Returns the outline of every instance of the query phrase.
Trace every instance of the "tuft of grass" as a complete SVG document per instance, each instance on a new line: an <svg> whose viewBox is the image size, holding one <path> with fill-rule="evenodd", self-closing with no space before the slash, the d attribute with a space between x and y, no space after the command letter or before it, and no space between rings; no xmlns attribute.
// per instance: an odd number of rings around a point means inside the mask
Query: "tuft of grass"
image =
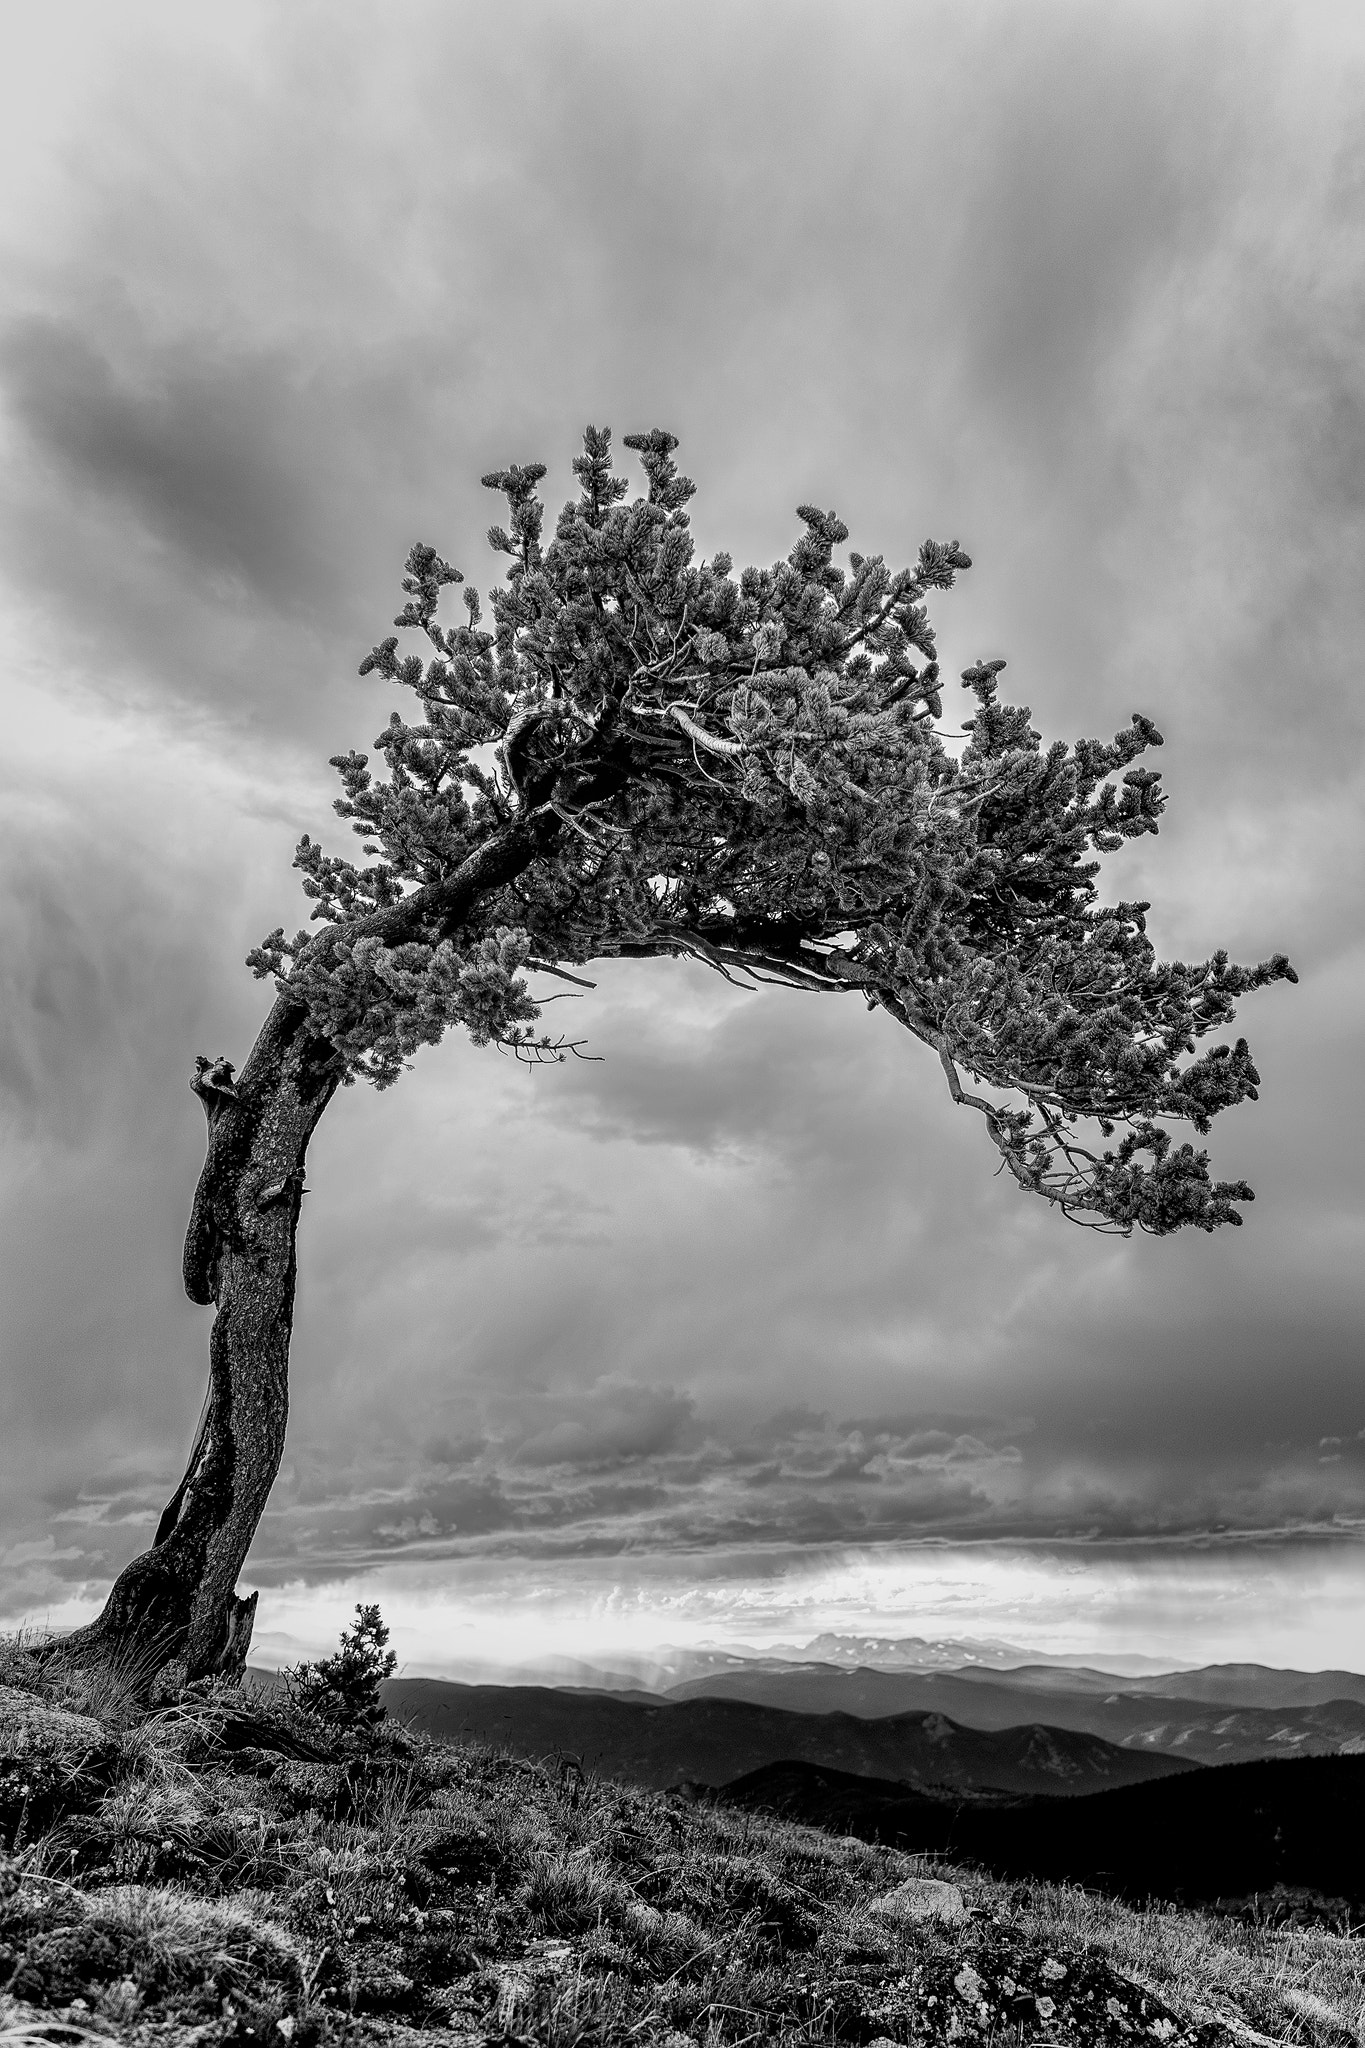
<svg viewBox="0 0 1365 2048"><path fill-rule="evenodd" d="M0 1789L30 1785L24 1828L0 1805L0 1985L0 2048L35 2042L127 2041L141 2048L208 2048L230 2040L286 2048L544 2043L549 2048L748 2048L753 2042L901 2044L908 2048L1147 2048L1255 2048L1258 2041L1331 2048L1365 2039L1365 1941L1354 1935L1167 1910L1137 1911L1072 1887L1006 1884L876 1845L516 1759L483 1746L440 1746L387 1725L346 1729L309 1719L283 1694L193 1687L171 1708L137 1709L117 1686L75 1694L52 1662L0 1644ZM960 1886L969 1912L960 1924L896 1920L877 1903L909 1878L933 1875Z"/></svg>
<svg viewBox="0 0 1365 2048"><path fill-rule="evenodd" d="M1239 2025L1290 2042L1365 2040L1365 1937L1333 1933L1319 1927L1285 1928L1236 1917L1157 1907L1129 1908L1079 1887L1034 1885L1020 1888L1017 1912L1052 1931L1061 1945L1091 1947L1104 1953L1117 1969L1169 1999L1225 2019L1235 2032Z"/></svg>

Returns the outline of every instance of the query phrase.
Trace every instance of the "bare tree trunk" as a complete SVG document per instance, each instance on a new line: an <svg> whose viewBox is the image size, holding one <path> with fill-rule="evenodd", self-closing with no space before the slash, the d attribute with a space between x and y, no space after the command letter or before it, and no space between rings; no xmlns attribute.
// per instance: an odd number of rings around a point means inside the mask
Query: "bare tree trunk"
<svg viewBox="0 0 1365 2048"><path fill-rule="evenodd" d="M209 1127L207 1155L197 1188L184 1249L184 1281L192 1301L217 1307L210 1343L210 1376L204 1411L184 1476L162 1515L152 1547L122 1571L97 1619L59 1642L61 1656L81 1664L116 1660L153 1697L172 1695L187 1680L213 1675L240 1676L248 1653L257 1597L237 1598L236 1582L281 1462L288 1411L288 1364L296 1275L295 1246L307 1145L343 1074L336 1047L311 1027L307 1010L298 1000L280 995L237 1081L229 1062L201 1059L192 1085L204 1105ZM517 876L556 840L559 823L548 811L529 822L513 821L476 848L454 873L363 919L319 936L319 944L377 935L389 944L454 936L479 900Z"/></svg>
<svg viewBox="0 0 1365 2048"><path fill-rule="evenodd" d="M62 1656L84 1663L114 1658L154 1695L171 1693L189 1678L240 1675L249 1648L256 1598L238 1599L235 1585L281 1461L288 1410L288 1365L296 1276L296 1238L307 1144L340 1079L341 1065L331 1044L311 1030L304 1008L282 996L275 1005L237 1082L228 1063L203 1061L193 1083L209 1119L208 1147L186 1238L183 1275L191 1300L216 1305L205 1408L184 1476L162 1515L152 1546L121 1572L98 1619L62 1641Z"/></svg>

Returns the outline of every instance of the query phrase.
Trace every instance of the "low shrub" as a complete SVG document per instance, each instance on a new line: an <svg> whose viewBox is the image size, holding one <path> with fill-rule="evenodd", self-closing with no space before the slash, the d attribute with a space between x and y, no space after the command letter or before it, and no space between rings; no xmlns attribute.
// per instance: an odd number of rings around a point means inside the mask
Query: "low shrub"
<svg viewBox="0 0 1365 2048"><path fill-rule="evenodd" d="M355 1625L342 1632L338 1650L330 1658L314 1663L301 1663L285 1673L286 1690L293 1705L302 1712L345 1730L374 1729L385 1717L380 1688L396 1667L396 1654L387 1648L389 1633L377 1605L357 1604Z"/></svg>

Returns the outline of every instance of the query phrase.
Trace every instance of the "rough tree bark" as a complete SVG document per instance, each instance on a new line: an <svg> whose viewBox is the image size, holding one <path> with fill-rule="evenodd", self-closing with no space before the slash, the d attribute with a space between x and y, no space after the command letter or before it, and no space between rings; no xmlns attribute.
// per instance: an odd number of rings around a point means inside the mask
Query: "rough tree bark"
<svg viewBox="0 0 1365 2048"><path fill-rule="evenodd" d="M288 1363L296 1280L296 1239L308 1142L342 1075L331 1044L309 1030L307 1010L281 996L277 1001L238 1081L227 1062L202 1062L193 1083L208 1119L208 1145L184 1247L184 1281L191 1300L215 1307L206 1404L184 1476L161 1516L152 1547L122 1571L98 1619L62 1642L63 1655L83 1662L115 1656L158 1693L172 1692L188 1678L241 1675L249 1645L256 1599L237 1599L235 1585L281 1461L288 1411Z"/></svg>
<svg viewBox="0 0 1365 2048"><path fill-rule="evenodd" d="M209 1676L240 1677L250 1645L257 1595L239 1599L235 1586L281 1462L288 1414L288 1363L296 1280L296 1243L308 1142L343 1076L343 1062L329 1040L312 1029L305 1005L279 995L239 1077L228 1062L200 1059L192 1085L208 1120L208 1143L184 1245L184 1283L192 1301L215 1307L206 1402L184 1476L163 1512L151 1547L123 1569L96 1620L60 1640L62 1659L79 1664L117 1662L152 1698L173 1696L184 1682ZM348 940L375 935L389 943L454 936L478 900L513 879L553 841L557 821L542 817L497 832L447 879L419 890L386 910L332 931Z"/></svg>

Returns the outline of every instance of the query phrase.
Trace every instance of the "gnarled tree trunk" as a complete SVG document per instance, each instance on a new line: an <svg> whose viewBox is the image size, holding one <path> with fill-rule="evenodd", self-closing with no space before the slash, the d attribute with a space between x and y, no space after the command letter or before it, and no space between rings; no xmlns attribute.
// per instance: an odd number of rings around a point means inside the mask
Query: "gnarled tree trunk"
<svg viewBox="0 0 1365 2048"><path fill-rule="evenodd" d="M200 1060L194 1081L208 1120L208 1144L184 1247L184 1281L192 1301L217 1307L210 1343L210 1388L185 1474L162 1515L152 1547L124 1568L97 1619L59 1641L63 1658L82 1664L115 1661L151 1696L171 1696L187 1679L241 1675L249 1647L257 1597L238 1599L235 1585L280 1465L288 1412L288 1365L296 1276L296 1242L307 1145L345 1070L340 1053L311 1024L306 1005L283 993L278 998L236 1082L229 1062ZM375 935L391 946L418 937L431 942L456 934L478 901L518 875L554 842L560 825L544 812L496 831L452 873L377 913L318 937L321 946Z"/></svg>
<svg viewBox="0 0 1365 2048"><path fill-rule="evenodd" d="M193 1083L209 1119L208 1147L185 1242L184 1279L191 1300L217 1308L210 1340L210 1376L204 1411L184 1476L162 1515L152 1547L124 1568L97 1620L62 1641L62 1655L83 1662L115 1658L155 1694L169 1694L189 1678L240 1675L249 1648L256 1598L238 1599L235 1585L281 1461L288 1410L288 1363L296 1278L296 1239L308 1142L341 1077L341 1063L329 1042L311 1030L306 1009L282 996L275 1005L237 1082L227 1062L203 1063Z"/></svg>

